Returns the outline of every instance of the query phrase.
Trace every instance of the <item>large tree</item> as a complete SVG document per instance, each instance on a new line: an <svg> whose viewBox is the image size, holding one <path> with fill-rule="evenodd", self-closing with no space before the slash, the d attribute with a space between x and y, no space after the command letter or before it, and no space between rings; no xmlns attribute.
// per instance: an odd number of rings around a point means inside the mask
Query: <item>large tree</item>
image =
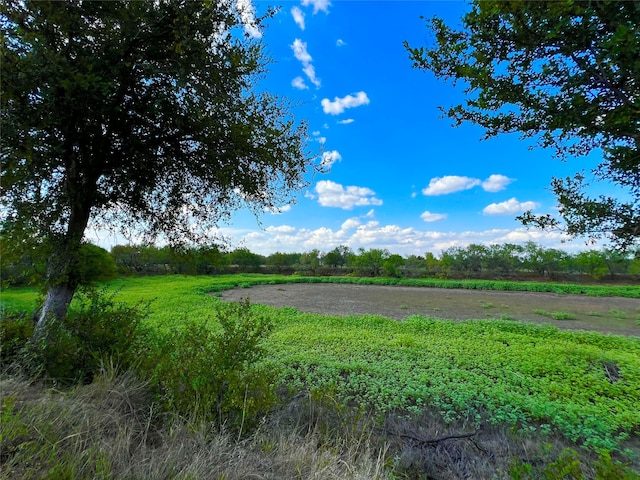
<svg viewBox="0 0 640 480"><path fill-rule="evenodd" d="M533 215L530 211L519 218L526 224L548 227L560 227L572 236L608 237L623 249L637 244L640 234L640 2L607 0L575 1L518 1L472 0L470 12L463 17L461 29L452 28L439 18L428 19L427 26L435 38L432 46L415 48L406 44L415 67L431 71L439 78L465 81L465 98L463 104L441 109L458 125L467 121L485 127L487 138L504 133L519 132L523 138L535 137L541 146L554 148L558 156L564 159L597 151L602 153L602 161L591 173L580 171L573 177L552 179L552 188L557 197L561 221L550 215ZM589 182L606 182L612 194L595 196L589 193Z"/></svg>
<svg viewBox="0 0 640 480"><path fill-rule="evenodd" d="M304 184L304 172L313 166L306 145L306 125L294 122L289 103L256 88L255 82L264 74L267 62L259 42L243 32L249 12L238 10L247 2L170 0L148 1L44 1L10 0L0 4L1 52L1 96L2 224L5 238L18 238L20 233L36 235L52 249L46 273L47 292L35 332L41 331L50 316L63 317L80 281L79 252L88 223L135 230L151 236L162 235L171 242L190 240L227 218L234 209L247 206L258 212L291 200L292 193Z"/></svg>

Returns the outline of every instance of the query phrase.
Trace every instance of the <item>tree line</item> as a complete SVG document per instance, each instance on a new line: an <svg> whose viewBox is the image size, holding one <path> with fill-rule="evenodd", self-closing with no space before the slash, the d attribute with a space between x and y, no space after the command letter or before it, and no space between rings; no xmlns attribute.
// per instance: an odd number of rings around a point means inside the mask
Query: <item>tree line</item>
<svg viewBox="0 0 640 480"><path fill-rule="evenodd" d="M508 243L489 245L473 244L463 247L450 247L437 256L430 252L420 255L402 256L380 248L354 250L343 245L326 252L315 249L309 251L288 253L278 252L265 256L252 252L246 248L226 249L218 245L179 247L144 245L116 245L109 251L91 244L84 244L81 253L81 270L84 283L132 275L208 275L238 273L268 273L314 275L346 275L418 278L425 277L458 278L507 278L571 280L584 280L637 279L640 275L640 255L609 249L594 249L573 253L528 242L522 246ZM3 284L24 285L40 283L46 270L46 253L3 257L0 276Z"/></svg>

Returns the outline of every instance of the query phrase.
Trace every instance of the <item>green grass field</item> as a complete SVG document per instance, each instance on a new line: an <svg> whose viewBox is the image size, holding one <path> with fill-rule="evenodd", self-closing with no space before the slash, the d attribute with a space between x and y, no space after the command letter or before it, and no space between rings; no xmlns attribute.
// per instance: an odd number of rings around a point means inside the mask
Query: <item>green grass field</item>
<svg viewBox="0 0 640 480"><path fill-rule="evenodd" d="M625 449L627 438L638 438L640 430L640 339L587 332L561 331L554 327L498 320L446 321L414 316L400 322L377 316L334 317L302 313L292 308L277 308L255 305L254 309L274 319L275 329L267 343L269 368L279 372L280 381L294 389L306 389L332 394L345 403L356 404L375 412L399 411L418 412L425 407L436 408L446 419L511 425L514 429L558 432L576 443L595 449ZM210 293L237 286L298 281L329 281L333 279L253 275L190 277L172 276L120 279L107 284L108 289L119 289L116 300L128 303L152 300L148 323L157 335L166 335L188 319L214 319L215 306L220 300ZM414 285L460 288L479 288L547 291L640 297L640 287L609 287L474 281L462 282L428 281L410 281ZM34 307L38 293L32 289L8 289L2 292L2 307L9 311L28 311ZM338 278L332 280L380 283L387 279Z"/></svg>

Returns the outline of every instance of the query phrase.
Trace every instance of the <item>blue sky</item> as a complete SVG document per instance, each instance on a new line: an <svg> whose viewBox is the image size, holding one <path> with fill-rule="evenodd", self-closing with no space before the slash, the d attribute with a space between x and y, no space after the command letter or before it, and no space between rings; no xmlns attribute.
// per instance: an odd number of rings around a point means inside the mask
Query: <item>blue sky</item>
<svg viewBox="0 0 640 480"><path fill-rule="evenodd" d="M469 5L456 1L387 1L301 0L281 3L280 11L266 22L260 38L273 62L260 87L295 101L295 119L308 121L311 149L318 152L318 162L325 162L329 172L308 177L309 187L297 194L297 203L282 205L280 213L265 212L258 220L249 212L239 212L219 231L237 245L242 245L257 253L328 251L341 244L355 249L385 248L394 253L423 255L427 251L437 255L445 248L473 243L521 243L530 240L544 246L576 251L592 248L579 239L565 244L560 233L526 230L514 217L530 208L536 213L554 213L556 202L548 188L552 177L564 177L596 165L597 158L560 162L550 150L530 149L534 142L511 135L481 141L483 130L470 124L452 128L450 119L443 119L438 108L462 102L463 86L437 80L429 73L413 69L403 44L405 40L415 47L431 42L422 17L442 16L450 24L458 25ZM263 14L272 2L253 1L257 16Z"/></svg>

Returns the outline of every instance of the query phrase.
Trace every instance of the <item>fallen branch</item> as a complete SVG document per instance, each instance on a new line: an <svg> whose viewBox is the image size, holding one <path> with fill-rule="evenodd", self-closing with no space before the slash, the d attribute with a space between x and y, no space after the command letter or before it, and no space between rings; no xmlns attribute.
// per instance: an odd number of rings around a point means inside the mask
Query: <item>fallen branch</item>
<svg viewBox="0 0 640 480"><path fill-rule="evenodd" d="M445 436L428 439L420 438L411 435L395 433L393 432L387 431L388 434L396 436L400 438L407 439L412 441L420 445L436 444L448 440L455 439L459 439L470 438L476 435L478 431L467 433L453 434Z"/></svg>

